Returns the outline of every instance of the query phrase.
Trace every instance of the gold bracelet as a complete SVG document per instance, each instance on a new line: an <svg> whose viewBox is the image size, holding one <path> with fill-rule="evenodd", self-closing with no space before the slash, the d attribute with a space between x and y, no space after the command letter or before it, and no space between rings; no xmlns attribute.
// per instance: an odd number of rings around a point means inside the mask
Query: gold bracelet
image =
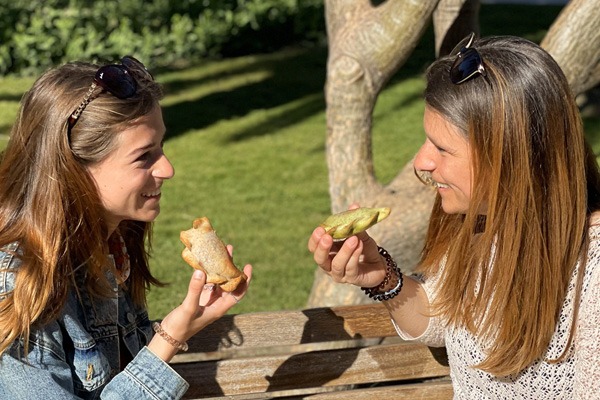
<svg viewBox="0 0 600 400"><path fill-rule="evenodd" d="M163 329L160 323L156 322L153 322L152 326L154 331L170 344L177 349L185 352L189 349L187 342L183 342L183 343L177 340L172 337L165 331Z"/></svg>

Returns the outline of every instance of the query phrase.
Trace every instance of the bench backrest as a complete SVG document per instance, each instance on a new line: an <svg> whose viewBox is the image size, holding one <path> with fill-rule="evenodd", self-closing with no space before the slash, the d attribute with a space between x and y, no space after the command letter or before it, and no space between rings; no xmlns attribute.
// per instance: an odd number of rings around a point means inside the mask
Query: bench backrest
<svg viewBox="0 0 600 400"><path fill-rule="evenodd" d="M438 382L436 378L446 377L449 373L444 349L434 349L418 344L405 342L398 338L385 308L380 304L371 304L288 311L251 313L225 316L200 332L189 341L190 351L179 354L172 360L172 366L191 384L186 398L206 398L226 396L230 398L257 399L298 396L323 393L314 399L337 398L352 399L351 395L367 396L365 390L377 390L380 395L394 394L395 398L451 399L453 393L448 379ZM427 391L431 393L430 397L419 397ZM354 390L338 392L341 388ZM399 397L401 392L408 397ZM427 388L422 384L426 380Z"/></svg>

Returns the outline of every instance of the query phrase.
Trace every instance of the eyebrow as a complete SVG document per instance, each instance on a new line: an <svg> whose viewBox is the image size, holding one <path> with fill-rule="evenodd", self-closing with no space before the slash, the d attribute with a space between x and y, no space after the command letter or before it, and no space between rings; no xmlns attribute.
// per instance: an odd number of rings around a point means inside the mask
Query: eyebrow
<svg viewBox="0 0 600 400"><path fill-rule="evenodd" d="M444 147L440 145L437 140L435 140L430 136L426 133L425 135L428 141L434 145L434 146L439 147Z"/></svg>
<svg viewBox="0 0 600 400"><path fill-rule="evenodd" d="M128 156L135 156L135 155L143 153L155 147L161 143L165 140L166 132L165 132L160 136L160 140L158 142L156 141L152 141L146 145L142 147L136 148L129 153L128 152Z"/></svg>

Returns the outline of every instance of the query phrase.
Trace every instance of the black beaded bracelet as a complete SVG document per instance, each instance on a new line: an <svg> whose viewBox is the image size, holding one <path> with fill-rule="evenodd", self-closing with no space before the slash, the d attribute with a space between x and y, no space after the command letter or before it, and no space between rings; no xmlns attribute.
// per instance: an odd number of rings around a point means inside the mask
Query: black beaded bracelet
<svg viewBox="0 0 600 400"><path fill-rule="evenodd" d="M381 284L371 288L362 287L361 289L371 298L376 301L382 301L389 300L397 296L401 291L403 284L403 275L396 263L388 252L382 247L378 246L378 252L386 259L386 275ZM392 278L392 272L396 275L398 281L395 287L385 292L380 292L385 288Z"/></svg>

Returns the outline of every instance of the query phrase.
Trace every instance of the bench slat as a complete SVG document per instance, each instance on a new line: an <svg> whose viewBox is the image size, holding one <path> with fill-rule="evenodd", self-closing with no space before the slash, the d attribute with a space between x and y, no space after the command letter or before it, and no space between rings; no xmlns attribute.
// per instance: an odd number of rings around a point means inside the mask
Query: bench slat
<svg viewBox="0 0 600 400"><path fill-rule="evenodd" d="M303 397L312 400L353 400L376 399L413 400L451 400L453 397L453 391L451 382L448 378L444 380L432 382L426 382L415 384L407 384L395 385L345 391L341 391L317 394Z"/></svg>
<svg viewBox="0 0 600 400"><path fill-rule="evenodd" d="M401 343L362 348L354 348L302 353L289 356L284 355L177 364L171 365L191 384L185 398L201 398L241 394L266 393L295 389L327 387L357 384L368 382L384 382L438 377L449 375L448 367L439 363L434 350L422 345Z"/></svg>
<svg viewBox="0 0 600 400"><path fill-rule="evenodd" d="M439 380L429 381L413 384L405 384L364 388L360 388L352 390L332 390L333 388L321 388L301 389L255 394L245 394L203 398L203 400L222 400L226 398L229 400L263 400L283 398L287 400L299 400L303 399L314 400L353 400L376 399L413 400L451 400L453 397L453 389L449 378L444 378ZM198 400L201 398L197 398L193 400Z"/></svg>
<svg viewBox="0 0 600 400"><path fill-rule="evenodd" d="M222 352L255 348L285 346L362 338L366 339L393 336L397 336L390 319L389 314L383 305L377 304L308 309L299 311L261 312L248 314L226 315L201 331L188 341L190 349L187 354L198 352L209 354L216 353L215 358L223 357ZM174 363L189 361L189 356L181 354L172 359Z"/></svg>

